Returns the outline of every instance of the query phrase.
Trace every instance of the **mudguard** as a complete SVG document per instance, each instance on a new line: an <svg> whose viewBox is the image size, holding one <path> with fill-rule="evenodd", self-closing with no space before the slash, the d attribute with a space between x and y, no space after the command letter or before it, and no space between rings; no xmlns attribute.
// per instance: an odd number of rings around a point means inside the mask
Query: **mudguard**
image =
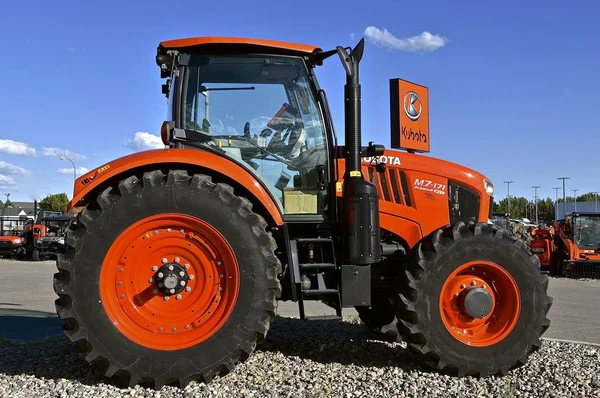
<svg viewBox="0 0 600 398"><path fill-rule="evenodd" d="M67 207L67 212L72 215L76 214L86 205L88 200L87 195L105 182L138 168L153 165L169 164L169 168L174 166L179 167L191 166L203 168L222 175L231 180L241 185L253 195L263 205L270 215L274 223L281 226L283 222L282 214L273 198L261 182L242 166L224 157L210 152L191 149L177 148L169 148L144 151L122 157L109 162L83 175L75 181L73 198Z"/></svg>

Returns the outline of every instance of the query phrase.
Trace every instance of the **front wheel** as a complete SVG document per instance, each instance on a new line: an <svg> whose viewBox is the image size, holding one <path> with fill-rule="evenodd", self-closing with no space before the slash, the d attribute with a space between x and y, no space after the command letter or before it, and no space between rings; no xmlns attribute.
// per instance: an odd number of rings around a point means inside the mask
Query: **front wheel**
<svg viewBox="0 0 600 398"><path fill-rule="evenodd" d="M546 317L553 300L547 294L548 276L540 273L538 256L529 252L524 243L511 237L504 231L481 223L470 227L461 222L450 228L439 230L418 246L404 276L400 280L400 305L397 311L399 333L407 343L410 350L424 363L435 369L462 376L466 375L485 376L498 373L505 374L511 369L526 363L528 356L542 344L540 338L549 326L550 322Z"/></svg>
<svg viewBox="0 0 600 398"><path fill-rule="evenodd" d="M191 380L210 381L213 376L226 374L253 352L257 342L265 336L276 307L276 297L280 295L281 287L277 278L281 265L274 253L276 245L264 219L253 211L250 201L234 194L232 187L222 183L214 183L209 176L177 170L165 174L158 170L127 178L101 192L70 227L65 240L65 250L58 257L54 288L59 297L56 301L57 314L64 320L64 331L71 341L78 343L79 349L87 361L95 362L104 374L130 386L140 383L159 389L165 384L184 386Z"/></svg>

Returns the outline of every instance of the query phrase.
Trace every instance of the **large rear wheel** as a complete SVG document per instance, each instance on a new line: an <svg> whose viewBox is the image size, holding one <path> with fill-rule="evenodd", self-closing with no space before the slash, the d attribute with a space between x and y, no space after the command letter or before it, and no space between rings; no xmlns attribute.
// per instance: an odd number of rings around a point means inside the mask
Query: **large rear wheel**
<svg viewBox="0 0 600 398"><path fill-rule="evenodd" d="M213 376L226 374L253 352L257 342L265 336L276 309L276 297L280 295L281 288L277 278L281 265L274 253L276 245L264 219L253 212L251 203L246 199L235 195L231 186L213 183L210 177L198 174L191 176L184 170L171 171L166 175L158 170L127 178L101 192L94 203L90 203L71 227L65 240L66 250L59 255L54 282L57 312L64 321L64 330L69 339L76 343L87 361L94 362L105 375L125 385L145 384L158 389L165 384L184 386L191 380L210 381Z"/></svg>
<svg viewBox="0 0 600 398"><path fill-rule="evenodd" d="M466 375L485 376L498 373L505 374L511 369L526 363L528 356L542 344L540 338L551 322L545 317L552 304L552 298L547 296L548 276L540 272L538 256L529 252L524 243L509 236L505 231L483 224L468 226L461 222L451 228L439 230L419 245L400 283L400 304L397 310L399 332L411 351L424 363L435 369L462 376Z"/></svg>

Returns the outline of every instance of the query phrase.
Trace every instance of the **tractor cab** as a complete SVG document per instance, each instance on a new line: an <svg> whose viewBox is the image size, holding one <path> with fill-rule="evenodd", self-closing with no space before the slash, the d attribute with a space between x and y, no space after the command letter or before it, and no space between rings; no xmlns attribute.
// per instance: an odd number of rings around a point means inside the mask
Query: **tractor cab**
<svg viewBox="0 0 600 398"><path fill-rule="evenodd" d="M301 56L297 48L271 49L270 53L237 54L233 45L230 52L224 50L217 52L206 49L201 52L194 52L194 43L180 44L179 52L162 52L158 57L158 63L164 64L169 77L170 103L168 119L172 122L163 124L162 139L169 147L198 147L224 156L241 165L265 186L281 211L286 215L321 216L327 204L327 190L332 170L329 148L334 139L326 127L324 103L311 69L315 62L313 58Z"/></svg>
<svg viewBox="0 0 600 398"><path fill-rule="evenodd" d="M592 212L587 213L575 212L565 218L566 231L572 238L573 242L578 246L580 250L591 250L591 249L600 251L600 213Z"/></svg>

